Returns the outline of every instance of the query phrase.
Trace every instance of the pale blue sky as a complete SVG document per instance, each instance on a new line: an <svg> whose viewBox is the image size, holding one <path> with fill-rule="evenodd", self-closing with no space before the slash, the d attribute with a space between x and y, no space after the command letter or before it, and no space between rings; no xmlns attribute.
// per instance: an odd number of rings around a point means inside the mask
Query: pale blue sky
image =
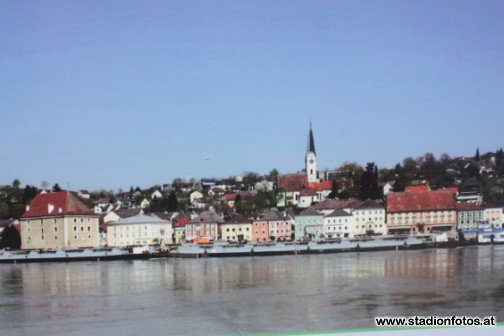
<svg viewBox="0 0 504 336"><path fill-rule="evenodd" d="M483 152L504 146L504 1L437 1L45 1L0 1L0 183L9 183L15 178L38 186L44 180L78 188L113 188L171 182L174 177L228 176L250 170L265 173L275 167L282 173L302 169L309 118L313 123L320 168L335 168L345 161L375 162L380 166L391 166L406 156L417 156L427 152L473 155L477 146Z"/></svg>

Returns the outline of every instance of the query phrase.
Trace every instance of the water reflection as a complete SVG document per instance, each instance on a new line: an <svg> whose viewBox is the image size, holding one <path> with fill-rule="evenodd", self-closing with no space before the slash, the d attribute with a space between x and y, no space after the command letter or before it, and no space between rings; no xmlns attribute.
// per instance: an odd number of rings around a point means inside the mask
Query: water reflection
<svg viewBox="0 0 504 336"><path fill-rule="evenodd" d="M502 321L504 306L501 299L504 293L504 246L349 254L207 259L170 259L146 261L104 262L50 264L0 265L0 323L6 335L33 334L109 334L114 332L123 335L162 331L167 334L195 334L282 331L300 331L374 326L373 317L379 315L450 315L454 314L483 315L495 315Z"/></svg>

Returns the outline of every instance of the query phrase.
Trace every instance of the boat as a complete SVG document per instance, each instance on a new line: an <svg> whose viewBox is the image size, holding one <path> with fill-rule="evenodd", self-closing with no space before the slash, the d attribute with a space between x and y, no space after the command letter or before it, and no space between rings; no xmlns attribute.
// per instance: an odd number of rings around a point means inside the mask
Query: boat
<svg viewBox="0 0 504 336"><path fill-rule="evenodd" d="M60 262L83 261L119 260L144 259L149 259L152 255L148 253L132 253L129 249L119 248L86 248L82 249L69 249L47 250L38 250L0 251L0 263L18 263L41 262Z"/></svg>
<svg viewBox="0 0 504 336"><path fill-rule="evenodd" d="M399 237L388 236L377 238L345 239L324 241L296 242L269 242L238 244L231 244L224 242L217 242L213 244L184 244L179 246L177 250L171 252L169 256L178 257L218 257L241 256L266 256L270 255L303 254L333 253L348 252L358 252L388 250L411 249L426 247L425 241L420 238L407 236Z"/></svg>

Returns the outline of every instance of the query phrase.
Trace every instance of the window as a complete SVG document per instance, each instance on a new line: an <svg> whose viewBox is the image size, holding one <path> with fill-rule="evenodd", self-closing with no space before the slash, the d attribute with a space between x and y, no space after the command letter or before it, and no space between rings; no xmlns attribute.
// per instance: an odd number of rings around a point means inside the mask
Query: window
<svg viewBox="0 0 504 336"><path fill-rule="evenodd" d="M54 236L54 240L57 240L57 236Z"/></svg>
<svg viewBox="0 0 504 336"><path fill-rule="evenodd" d="M54 227L54 232L58 232L58 228L56 227Z"/></svg>
<svg viewBox="0 0 504 336"><path fill-rule="evenodd" d="M78 231L77 230L77 226L74 226L74 232Z"/></svg>
<svg viewBox="0 0 504 336"><path fill-rule="evenodd" d="M75 217L73 220L74 223L77 223L77 219Z"/></svg>
<svg viewBox="0 0 504 336"><path fill-rule="evenodd" d="M74 238L74 240L77 240L77 235L75 235Z"/></svg>
<svg viewBox="0 0 504 336"><path fill-rule="evenodd" d="M54 222L55 225L57 221L56 219L53 220Z"/></svg>
<svg viewBox="0 0 504 336"><path fill-rule="evenodd" d="M91 235L88 235L88 239L91 239Z"/></svg>

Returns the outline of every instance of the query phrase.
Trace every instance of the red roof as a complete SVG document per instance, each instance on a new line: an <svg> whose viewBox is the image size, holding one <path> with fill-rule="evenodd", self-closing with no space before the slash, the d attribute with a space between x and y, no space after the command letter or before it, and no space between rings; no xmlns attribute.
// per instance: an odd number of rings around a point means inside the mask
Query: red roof
<svg viewBox="0 0 504 336"><path fill-rule="evenodd" d="M387 195L387 212L419 211L440 210L455 210L456 206L453 191L438 190L436 191L399 192L394 193Z"/></svg>
<svg viewBox="0 0 504 336"><path fill-rule="evenodd" d="M329 190L331 190L333 185L333 181L331 180L325 180L321 182L320 182L317 187L318 191Z"/></svg>
<svg viewBox="0 0 504 336"><path fill-rule="evenodd" d="M180 220L174 223L173 222L173 227L185 227L185 226L190 220L190 218L186 217L185 217Z"/></svg>
<svg viewBox="0 0 504 336"><path fill-rule="evenodd" d="M95 215L88 207L72 194L63 190L62 192L54 192L43 194L38 194L31 203L28 210L23 214L22 218L69 215Z"/></svg>
<svg viewBox="0 0 504 336"><path fill-rule="evenodd" d="M215 193L223 193L226 191L221 188L214 188L211 190Z"/></svg>
<svg viewBox="0 0 504 336"><path fill-rule="evenodd" d="M282 175L278 177L278 188L284 189L286 191L300 191L307 188L308 186L307 178L305 174L289 174L287 175Z"/></svg>
<svg viewBox="0 0 504 336"><path fill-rule="evenodd" d="M461 203L457 203L456 206L458 211L476 211L484 209L478 205L474 203L467 203L463 202Z"/></svg>
<svg viewBox="0 0 504 336"><path fill-rule="evenodd" d="M424 191L429 191L430 189L431 188L427 185L416 185L414 186L407 186L404 191L407 192Z"/></svg>
<svg viewBox="0 0 504 336"><path fill-rule="evenodd" d="M234 200L236 196L233 194L227 194L223 196L225 197L224 198L228 201Z"/></svg>
<svg viewBox="0 0 504 336"><path fill-rule="evenodd" d="M316 196L317 194L317 190L315 189L307 189L300 192L300 194L301 198L303 196Z"/></svg>

